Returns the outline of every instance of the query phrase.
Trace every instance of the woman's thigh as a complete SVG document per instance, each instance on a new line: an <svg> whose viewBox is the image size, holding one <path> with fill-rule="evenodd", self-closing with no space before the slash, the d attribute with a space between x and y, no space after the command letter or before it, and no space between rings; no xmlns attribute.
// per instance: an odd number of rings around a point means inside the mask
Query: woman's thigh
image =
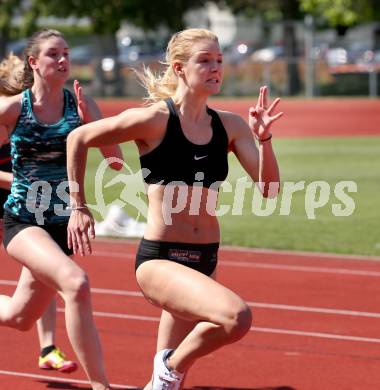
<svg viewBox="0 0 380 390"><path fill-rule="evenodd" d="M31 323L33 323L38 319L39 319L54 296L56 292L41 282L25 267L23 266L19 280L11 301L12 303L9 308L10 312L9 315L13 318L28 318Z"/></svg>
<svg viewBox="0 0 380 390"><path fill-rule="evenodd" d="M36 278L49 287L55 290L62 291L63 286L67 283L68 277L78 275L84 273L81 269L71 258L67 256L46 231L38 227L28 227L21 231L15 236L11 240L7 247L7 253L31 271Z"/></svg>
<svg viewBox="0 0 380 390"><path fill-rule="evenodd" d="M150 260L140 265L136 273L137 280L146 298L152 303L171 313L176 317L189 321L197 321L204 320L216 323L222 323L230 313L232 307L235 314L240 308L245 311L245 305L241 298L233 292L220 284L213 279L199 272L179 264L166 260Z"/></svg>
<svg viewBox="0 0 380 390"><path fill-rule="evenodd" d="M168 348L172 349L176 349L177 347L182 341L191 331L197 323L199 321L192 321L179 318L175 316L166 310L162 310L158 332L157 345L157 351ZM215 280L216 278L216 269L210 277Z"/></svg>

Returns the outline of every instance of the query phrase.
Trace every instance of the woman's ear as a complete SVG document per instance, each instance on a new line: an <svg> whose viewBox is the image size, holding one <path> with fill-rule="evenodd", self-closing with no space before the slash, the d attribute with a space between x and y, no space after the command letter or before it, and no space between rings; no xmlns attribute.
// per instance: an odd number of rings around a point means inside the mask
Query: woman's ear
<svg viewBox="0 0 380 390"><path fill-rule="evenodd" d="M37 68L36 58L34 56L30 56L29 55L28 60L29 65L33 70Z"/></svg>
<svg viewBox="0 0 380 390"><path fill-rule="evenodd" d="M178 76L176 77L181 77L183 74L183 67L181 63L179 62L174 62L173 67L173 69L174 73Z"/></svg>

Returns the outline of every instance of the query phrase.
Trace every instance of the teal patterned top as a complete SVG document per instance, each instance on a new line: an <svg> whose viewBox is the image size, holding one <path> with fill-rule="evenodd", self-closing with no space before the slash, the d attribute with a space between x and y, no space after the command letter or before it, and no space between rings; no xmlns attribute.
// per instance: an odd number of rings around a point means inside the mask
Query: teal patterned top
<svg viewBox="0 0 380 390"><path fill-rule="evenodd" d="M68 90L64 89L64 108L63 117L57 122L53 124L45 124L38 121L33 112L31 89L22 92L21 112L15 128L10 137L12 164L12 170L14 177L10 194L4 206L5 210L21 221L40 225L47 224L67 223L70 213L66 208L69 203L66 160L66 140L69 133L81 124L74 97Z"/></svg>

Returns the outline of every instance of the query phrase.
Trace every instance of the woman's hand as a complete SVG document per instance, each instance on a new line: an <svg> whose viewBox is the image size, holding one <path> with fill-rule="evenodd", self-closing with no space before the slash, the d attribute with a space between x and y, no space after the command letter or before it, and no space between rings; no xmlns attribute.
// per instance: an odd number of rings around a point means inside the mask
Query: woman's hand
<svg viewBox="0 0 380 390"><path fill-rule="evenodd" d="M272 104L268 108L267 93L267 87L263 85L260 90L258 101L255 107L251 107L249 111L249 125L252 131L258 140L265 140L271 137L270 129L273 122L280 118L283 114L283 112L278 113L278 114L271 116L271 114L279 102L280 98L275 99Z"/></svg>
<svg viewBox="0 0 380 390"><path fill-rule="evenodd" d="M80 253L81 257L92 252L90 240L95 238L94 220L92 215L86 206L82 208L73 209L71 213L67 229L68 233L68 242L67 242L69 249L73 249L74 254Z"/></svg>
<svg viewBox="0 0 380 390"><path fill-rule="evenodd" d="M91 116L90 109L86 98L83 92L83 88L81 87L79 82L78 80L74 80L73 87L74 87L74 91L77 101L78 106L77 107L78 113L83 124L91 122L93 120Z"/></svg>

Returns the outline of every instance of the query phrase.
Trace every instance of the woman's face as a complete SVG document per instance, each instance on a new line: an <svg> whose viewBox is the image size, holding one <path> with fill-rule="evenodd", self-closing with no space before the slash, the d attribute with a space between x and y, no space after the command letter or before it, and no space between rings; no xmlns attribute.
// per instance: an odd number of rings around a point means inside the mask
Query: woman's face
<svg viewBox="0 0 380 390"><path fill-rule="evenodd" d="M55 37L53 36L40 43L40 50L38 55L36 58L31 56L29 62L33 70L43 79L53 82L57 81L64 82L68 79L70 70L69 51L68 45L64 39L60 37Z"/></svg>
<svg viewBox="0 0 380 390"><path fill-rule="evenodd" d="M210 95L215 94L220 92L223 75L223 60L221 51L218 43L209 39L205 39L195 43L192 47L190 56L188 61L184 64L182 69L185 83L190 89L202 94Z"/></svg>

